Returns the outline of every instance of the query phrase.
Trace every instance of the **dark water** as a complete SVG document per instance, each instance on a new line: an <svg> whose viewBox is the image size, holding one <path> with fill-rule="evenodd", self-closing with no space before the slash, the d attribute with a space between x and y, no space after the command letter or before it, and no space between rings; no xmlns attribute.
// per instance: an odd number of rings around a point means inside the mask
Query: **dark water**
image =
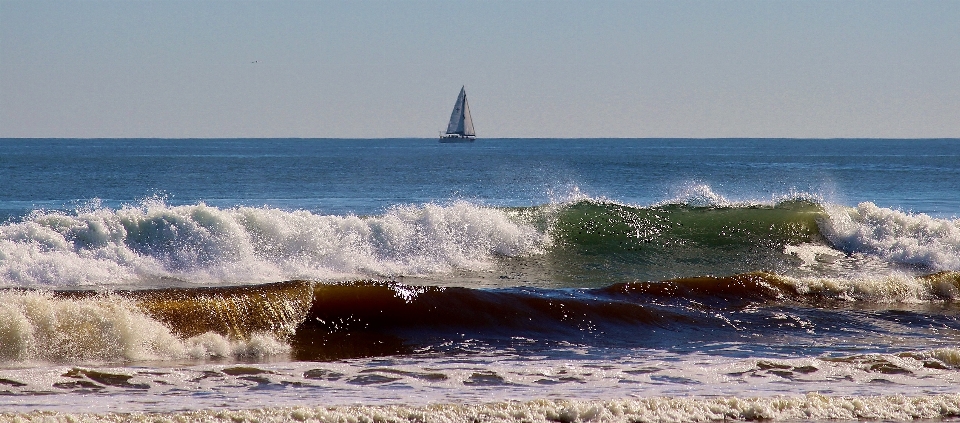
<svg viewBox="0 0 960 423"><path fill-rule="evenodd" d="M816 417L905 419L955 417L960 372L960 140L480 140L472 144L440 144L432 140L0 140L0 287L0 387L17 411L233 409L236 397L256 408L299 405L472 403L497 400L576 399L596 407L611 407L607 400L643 402L694 395L693 403L665 405L618 415L625 420L670 417L656 410L697 410L717 396L730 396L759 408L770 395L784 395L784 405L758 414L773 419ZM672 414L673 419L757 418L737 408L726 413ZM899 394L940 411L906 413L889 399ZM849 411L851 398L880 414Z"/></svg>

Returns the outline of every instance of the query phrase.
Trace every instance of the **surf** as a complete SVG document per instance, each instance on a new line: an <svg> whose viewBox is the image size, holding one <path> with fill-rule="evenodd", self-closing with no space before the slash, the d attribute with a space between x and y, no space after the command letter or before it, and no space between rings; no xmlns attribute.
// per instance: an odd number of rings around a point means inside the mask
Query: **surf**
<svg viewBox="0 0 960 423"><path fill-rule="evenodd" d="M123 420L134 421L152 421L156 419L220 421L329 421L402 421L413 419L428 422L476 421L495 422L536 421L570 422L587 421L622 422L652 421L668 423L672 422L741 420L746 421L855 421L868 420L903 421L952 419L960 415L960 394L912 395L840 396L811 393L806 395L759 397L692 397L678 398L660 397L605 400L569 399L544 399L524 401L502 401L466 404L446 403L426 406L406 405L372 406L368 405L263 407L241 410L207 410L158 414L126 413L105 413L101 415L73 413L57 413L64 420L86 422ZM35 412L16 415L17 420L51 419L46 413Z"/></svg>
<svg viewBox="0 0 960 423"><path fill-rule="evenodd" d="M36 211L18 220L0 224L0 286L58 289L63 287L148 288L257 284L296 279L324 281L409 279L431 284L474 286L536 286L597 287L619 282L733 274L760 271L786 275L849 279L901 272L914 275L960 269L960 222L904 212L864 203L854 207L838 206L801 193L769 202L731 202L704 187L675 199L643 207L580 195L561 202L522 207L492 207L459 200L443 204L399 205L370 216L314 214L306 211L256 207L219 208L203 204L171 206L156 198L116 209L94 205L71 212Z"/></svg>
<svg viewBox="0 0 960 423"><path fill-rule="evenodd" d="M618 283L599 288L477 288L411 285L393 281L312 282L300 281L241 286L131 290L0 290L0 360L7 362L131 362L155 360L217 360L262 359L278 355L309 361L404 354L427 351L446 354L458 351L463 345L448 340L466 339L500 348L521 342L525 350L548 350L561 343L608 347L667 346L704 330L717 339L737 339L749 330L758 336L789 335L791 326L801 338L809 331L835 332L838 328L820 325L834 312L863 313L912 313L923 319L947 319L960 297L960 272L943 272L915 277L852 281L798 279L770 273L758 272L719 277L695 277L659 281ZM802 325L783 326L783 315L809 322ZM850 330L864 323L852 317Z"/></svg>

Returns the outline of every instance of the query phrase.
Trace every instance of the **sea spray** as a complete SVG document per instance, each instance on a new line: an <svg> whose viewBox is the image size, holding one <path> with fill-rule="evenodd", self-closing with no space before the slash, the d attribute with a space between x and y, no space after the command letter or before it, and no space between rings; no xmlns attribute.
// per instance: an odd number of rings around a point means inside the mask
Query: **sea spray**
<svg viewBox="0 0 960 423"><path fill-rule="evenodd" d="M503 283L560 286L600 286L632 280L657 280L698 275L727 275L761 270L794 277L854 279L903 272L909 276L956 268L960 262L957 222L865 205L852 209L818 203L808 196L796 194L770 204L754 203L733 204L720 199L701 206L695 197L642 208L601 199L577 199L570 202L529 207L496 208L459 201L446 204L402 205L372 216L326 215L269 208L236 207L223 209L202 204L170 206L155 198L136 207L80 209L74 214L38 211L20 221L0 224L0 286L49 288L93 286L127 288L166 286L217 286L264 283L295 279L331 281L417 277L429 284L498 285Z"/></svg>
<svg viewBox="0 0 960 423"><path fill-rule="evenodd" d="M20 221L0 224L0 286L35 287L94 286L149 286L159 280L182 281L188 284L214 285L270 282L293 279L331 280L374 276L434 274L460 268L481 270L491 268L494 257L539 254L548 239L533 227L512 220L505 211L458 202L447 205L397 206L380 215L370 217L318 215L303 211L240 207L224 209L204 205L170 206L152 199L135 208L80 210L75 215L58 212L37 212Z"/></svg>
<svg viewBox="0 0 960 423"><path fill-rule="evenodd" d="M922 214L915 214L879 207L869 202L864 202L853 208L834 205L827 207L828 218L821 220L821 231L835 247L850 253L864 253L874 255L893 262L939 270L960 270L960 220L938 219Z"/></svg>
<svg viewBox="0 0 960 423"><path fill-rule="evenodd" d="M0 360L5 363L41 362L58 363L68 362L83 363L164 360L188 358L197 359L224 357L260 357L284 353L290 347L270 333L252 333L243 338L230 337L212 332L206 332L187 338L177 337L168 326L144 313L133 300L116 295L95 295L84 298L59 298L50 292L6 290L0 292Z"/></svg>

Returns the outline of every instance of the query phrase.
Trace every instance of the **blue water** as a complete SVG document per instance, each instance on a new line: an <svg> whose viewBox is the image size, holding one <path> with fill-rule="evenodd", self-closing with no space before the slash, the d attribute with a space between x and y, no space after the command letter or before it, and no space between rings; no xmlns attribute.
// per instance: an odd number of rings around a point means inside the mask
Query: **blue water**
<svg viewBox="0 0 960 423"><path fill-rule="evenodd" d="M84 139L0 139L0 218L19 217L35 209L72 209L95 198L113 208L154 196L164 197L170 205L204 203L219 207L246 205L301 209L324 214L375 214L392 205L466 199L496 206L531 206L564 199L575 189L588 195L642 206L674 197L691 186L703 183L730 200L771 200L795 191L819 195L827 201L851 206L866 200L885 207L943 217L960 215L960 140L934 140L656 139L486 139L470 144L444 144L422 139L226 139L222 140Z"/></svg>

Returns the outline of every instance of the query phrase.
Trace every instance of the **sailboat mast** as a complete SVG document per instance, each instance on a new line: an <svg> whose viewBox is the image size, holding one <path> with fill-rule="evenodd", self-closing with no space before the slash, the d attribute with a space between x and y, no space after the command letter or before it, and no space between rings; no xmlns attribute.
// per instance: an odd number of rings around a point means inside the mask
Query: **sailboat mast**
<svg viewBox="0 0 960 423"><path fill-rule="evenodd" d="M463 135L470 136L475 136L474 128L466 95L465 91L462 91L463 93L462 121Z"/></svg>

